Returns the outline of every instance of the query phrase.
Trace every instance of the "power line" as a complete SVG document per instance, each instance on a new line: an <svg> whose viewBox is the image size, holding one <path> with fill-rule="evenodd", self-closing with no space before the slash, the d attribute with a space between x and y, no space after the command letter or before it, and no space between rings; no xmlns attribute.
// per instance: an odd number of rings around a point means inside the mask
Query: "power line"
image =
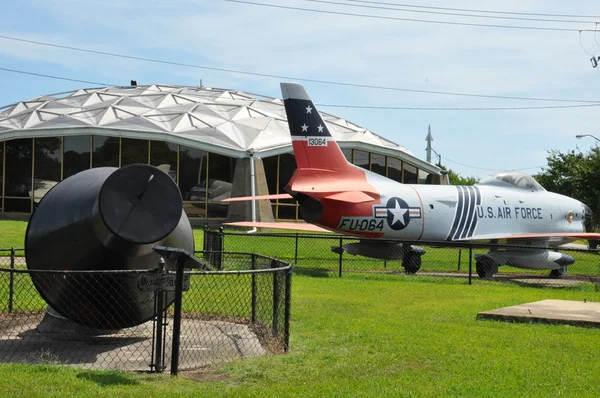
<svg viewBox="0 0 600 398"><path fill-rule="evenodd" d="M581 103L600 103L600 100L582 100L528 97L491 95L441 91L412 89L386 86L371 85L336 81L304 78L263 73L253 72L191 64L134 56L109 52L100 51L77 47L61 45L9 36L4 35L0 35L0 39L3 39L39 45L69 50L140 61L162 64L231 73L253 76L267 77L282 80L290 80L358 88L362 88L382 90L402 92L469 97L533 101L556 102Z"/></svg>
<svg viewBox="0 0 600 398"><path fill-rule="evenodd" d="M556 27L543 27L525 26L505 25L485 24L477 23L457 22L408 18L404 18L387 16L382 16L334 11L306 8L278 5L263 3L241 0L221 0L228 2L244 4L272 8L319 13L334 15L340 15L367 18L401 21L449 25L497 28L533 30L548 31L584 32L592 32L595 30L589 29L560 28Z"/></svg>
<svg viewBox="0 0 600 398"><path fill-rule="evenodd" d="M444 160L449 161L452 163L454 163L465 167L487 171L501 171L501 169L487 168L485 168L474 166L469 165L449 159L448 157L444 156ZM545 167L545 165L540 165L542 166L537 166L521 168L514 168L511 170L525 170L534 169L538 168Z"/></svg>
<svg viewBox="0 0 600 398"><path fill-rule="evenodd" d="M452 8L446 7L427 6L408 4L404 4L384 2L361 0L343 0L349 2L376 4L380 4L414 8L429 9L439 10L458 11L480 13L515 15L526 15L533 16L554 17L577 18L600 18L600 16L590 15L557 14L537 13L518 12L510 11L487 10L479 9Z"/></svg>
<svg viewBox="0 0 600 398"><path fill-rule="evenodd" d="M591 107L596 107L600 106L600 103L596 104L565 105L549 106L536 106L514 107L462 107L464 108L456 107L406 107L384 106L348 105L322 104L317 104L318 106L323 107L348 108L359 109L399 110L431 111L494 111L517 110L530 110L553 109L580 108Z"/></svg>
<svg viewBox="0 0 600 398"><path fill-rule="evenodd" d="M399 6L389 3L354 1L354 2L374 4L384 4L389 6L357 4L351 4L334 1L322 0L303 0L307 2L324 4L339 5L350 7L356 7L377 10L390 10L402 12L429 14L439 15L458 16L472 18L483 18L494 19L511 20L528 21L543 22L566 23L576 23L580 24L585 23L594 24L596 21L569 20L563 19L548 19L542 18L520 17L493 15L476 15L463 13L440 11L418 10L403 8L398 8Z"/></svg>
<svg viewBox="0 0 600 398"><path fill-rule="evenodd" d="M50 75L24 71L6 68L0 67L0 70L9 72L35 76L53 79L60 80L90 84L98 85L103 86L112 86L108 84L90 81L69 78Z"/></svg>
<svg viewBox="0 0 600 398"><path fill-rule="evenodd" d="M596 104L563 105L551 106L512 107L467 107L463 108L457 107L406 107L384 106L351 105L329 104L318 104L314 104L322 108L328 107L339 108L365 109L386 110L428 111L495 111L518 110L558 109L596 107L600 106L600 103ZM0 67L0 71L29 75L58 80L60 80L105 86L124 87L121 85L103 83L86 80L76 79L19 70Z"/></svg>
<svg viewBox="0 0 600 398"><path fill-rule="evenodd" d="M69 78L51 75L24 71L0 67L0 70L9 72L35 76L66 81L94 84L104 86L112 86L121 87L123 86L96 82L85 80ZM391 109L414 110L496 110L492 108L408 108L386 107L375 107L378 109ZM600 106L600 104L594 105L572 105L560 106L538 107L501 108L497 108L497 110L518 109L543 109L562 108L585 107ZM445 156L444 159L451 162L465 167L488 171L496 171L499 169L493 169L467 165L463 163L455 161ZM316 104L316 106L327 107L374 108L372 107L323 104ZM523 170L539 168L545 166L534 166L536 167L518 168L515 170ZM440 155L434 150L436 154Z"/></svg>

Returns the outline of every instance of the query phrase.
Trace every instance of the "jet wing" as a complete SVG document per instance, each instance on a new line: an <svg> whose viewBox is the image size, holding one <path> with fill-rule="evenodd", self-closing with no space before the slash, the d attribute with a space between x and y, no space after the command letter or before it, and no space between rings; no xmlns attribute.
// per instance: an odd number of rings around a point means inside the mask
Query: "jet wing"
<svg viewBox="0 0 600 398"><path fill-rule="evenodd" d="M221 202L247 201L254 200L263 200L268 199L266 200L285 199L290 199L294 198L290 195L286 193L282 194L278 194L268 195L257 196L239 197L234 197L225 199L220 201Z"/></svg>
<svg viewBox="0 0 600 398"><path fill-rule="evenodd" d="M247 222L237 222L223 223L223 225L231 226L246 227L266 228L273 229L279 229L300 231L317 232L322 233L326 232L327 233L332 232L312 224L303 223L283 222L253 222L249 221Z"/></svg>
<svg viewBox="0 0 600 398"><path fill-rule="evenodd" d="M373 200L373 198L367 194L361 191L345 191L343 192L336 193L324 197L324 199L328 199L341 202L354 203L360 203L369 202Z"/></svg>
<svg viewBox="0 0 600 398"><path fill-rule="evenodd" d="M323 198L326 199L342 202L353 203L362 203L372 201L374 198L361 191L345 191L329 194ZM220 201L221 202L250 201L251 200L261 200L290 199L294 199L290 194L285 193L283 194L278 194L257 196L239 197L228 198Z"/></svg>

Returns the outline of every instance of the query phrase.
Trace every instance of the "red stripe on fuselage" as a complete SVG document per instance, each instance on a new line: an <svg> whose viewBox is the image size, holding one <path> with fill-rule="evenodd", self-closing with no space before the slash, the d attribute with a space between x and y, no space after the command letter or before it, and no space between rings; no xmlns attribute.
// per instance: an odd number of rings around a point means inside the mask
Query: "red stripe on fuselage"
<svg viewBox="0 0 600 398"><path fill-rule="evenodd" d="M419 193L415 188L411 186L411 187L415 192L417 195L417 196L419 199L420 206L421 222L422 227L421 232L417 240L420 240L423 235L424 231L425 220L424 213L424 209L422 199Z"/></svg>

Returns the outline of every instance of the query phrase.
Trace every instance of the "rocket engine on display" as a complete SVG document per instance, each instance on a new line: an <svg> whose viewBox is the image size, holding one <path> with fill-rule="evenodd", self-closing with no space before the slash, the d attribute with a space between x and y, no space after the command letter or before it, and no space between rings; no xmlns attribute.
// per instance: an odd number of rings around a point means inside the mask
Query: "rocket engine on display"
<svg viewBox="0 0 600 398"><path fill-rule="evenodd" d="M119 168L106 167L87 170L72 176L55 185L41 200L28 225L25 241L26 263L35 287L50 307L60 315L80 325L101 329L117 329L135 326L148 321L156 314L154 291L143 291L138 288L138 275L119 271L155 269L161 256L153 250L154 245L183 249L191 254L195 251L192 228L184 211L181 193L172 178L156 167L144 164L136 164ZM65 271L118 271L112 272L85 272L61 273L43 272L52 270ZM165 308L174 300L174 292L167 292Z"/></svg>

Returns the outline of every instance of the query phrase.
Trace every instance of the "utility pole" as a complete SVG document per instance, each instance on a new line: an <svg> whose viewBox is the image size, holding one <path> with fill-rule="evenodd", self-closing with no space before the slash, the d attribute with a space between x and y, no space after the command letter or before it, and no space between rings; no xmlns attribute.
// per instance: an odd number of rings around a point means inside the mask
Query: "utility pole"
<svg viewBox="0 0 600 398"><path fill-rule="evenodd" d="M431 163L431 156L432 148L431 144L433 140L431 133L431 127L429 124L428 130L428 134L426 138L427 143L426 152L426 161L429 163Z"/></svg>

